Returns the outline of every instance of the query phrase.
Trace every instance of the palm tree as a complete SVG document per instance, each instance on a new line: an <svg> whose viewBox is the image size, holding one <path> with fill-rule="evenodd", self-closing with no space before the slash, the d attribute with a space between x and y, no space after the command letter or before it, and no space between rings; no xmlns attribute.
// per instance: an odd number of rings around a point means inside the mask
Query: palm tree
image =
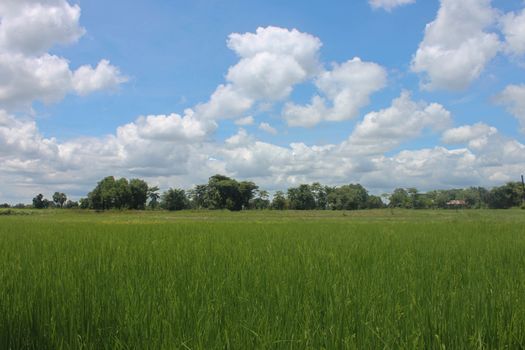
<svg viewBox="0 0 525 350"><path fill-rule="evenodd" d="M150 200L149 205L154 211L158 205L158 201L160 197L160 194L156 193L159 191L159 187L157 186L152 187L148 188L148 196Z"/></svg>

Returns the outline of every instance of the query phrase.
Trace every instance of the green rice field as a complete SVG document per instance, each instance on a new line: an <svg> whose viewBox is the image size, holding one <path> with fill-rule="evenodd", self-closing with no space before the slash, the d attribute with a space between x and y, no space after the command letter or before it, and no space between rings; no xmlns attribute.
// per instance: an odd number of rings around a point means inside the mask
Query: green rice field
<svg viewBox="0 0 525 350"><path fill-rule="evenodd" d="M0 349L521 349L525 347L525 210L406 211L397 209L353 212L325 211L299 212L289 211L211 212L96 212L63 210L13 211L0 216Z"/></svg>

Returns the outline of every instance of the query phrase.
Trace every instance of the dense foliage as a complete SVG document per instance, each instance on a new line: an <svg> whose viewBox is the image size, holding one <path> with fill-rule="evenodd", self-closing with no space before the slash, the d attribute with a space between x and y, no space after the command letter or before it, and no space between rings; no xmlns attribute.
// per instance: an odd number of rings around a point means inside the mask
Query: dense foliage
<svg viewBox="0 0 525 350"><path fill-rule="evenodd" d="M458 206L471 209L478 208L504 209L521 206L524 199L523 185L517 182L510 182L502 186L495 187L490 190L480 187L471 187L463 189L440 190L430 191L426 193L420 193L417 189L413 188L404 189L400 188L396 189L389 197L391 207L398 207L410 209L447 208ZM460 201L461 204L450 205L451 201Z"/></svg>
<svg viewBox="0 0 525 350"><path fill-rule="evenodd" d="M97 210L120 209L134 209L138 210L162 208L168 210L197 209L227 209L233 211L253 209L296 210L348 210L371 209L388 207L392 208L423 209L454 208L479 209L483 208L500 209L523 206L525 199L523 184L519 182L509 182L504 185L490 189L482 187L472 187L460 189L435 190L424 193L419 192L416 188L396 188L392 193L379 196L369 194L366 188L359 184L351 184L339 186L326 186L319 183L303 184L290 188L285 192L276 190L271 199L269 192L260 188L253 181L241 181L222 175L217 174L209 178L208 183L196 185L188 191L178 188L171 188L160 195L158 186L151 187L143 180L137 179L128 180L124 178L116 179L112 176L102 179L92 191L78 202L68 201L65 193L55 192L52 201L46 200L41 193L34 198L32 208L42 209L52 207L93 209ZM10 204L2 204L2 207L8 208ZM22 203L17 207L25 207Z"/></svg>
<svg viewBox="0 0 525 350"><path fill-rule="evenodd" d="M131 179L129 182L126 178L121 178L117 180L112 176L109 176L100 181L97 185L94 190L89 193L87 199L87 206L90 208L99 210L114 209L144 209L148 198L148 185L144 180L136 179Z"/></svg>
<svg viewBox="0 0 525 350"><path fill-rule="evenodd" d="M237 182L236 180L223 175L215 175L210 177L207 184L198 185L193 189L188 192L190 200L189 205L192 208L200 209L204 208L209 209L227 209L236 211L250 208L250 201L254 198L255 192L259 187L252 182L246 181Z"/></svg>
<svg viewBox="0 0 525 350"><path fill-rule="evenodd" d="M187 197L184 190L180 189L170 189L162 195L161 208L168 210L181 210L187 208L189 206Z"/></svg>

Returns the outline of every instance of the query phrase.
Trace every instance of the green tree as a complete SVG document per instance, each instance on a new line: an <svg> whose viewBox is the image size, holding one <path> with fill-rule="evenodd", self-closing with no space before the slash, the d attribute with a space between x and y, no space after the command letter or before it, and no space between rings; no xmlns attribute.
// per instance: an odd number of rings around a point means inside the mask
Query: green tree
<svg viewBox="0 0 525 350"><path fill-rule="evenodd" d="M258 189L258 187L254 182L248 181L242 181L238 183L238 185L240 194L241 206L244 209L248 209L250 204L250 201L254 198L255 194Z"/></svg>
<svg viewBox="0 0 525 350"><path fill-rule="evenodd" d="M287 192L288 202L289 200L290 209L299 210L311 210L316 208L316 204L315 197L309 185L305 184L302 184L295 188L289 188Z"/></svg>
<svg viewBox="0 0 525 350"><path fill-rule="evenodd" d="M138 179L131 179L129 182L129 209L144 210L145 208L146 202L148 198L148 191L149 189L147 184L144 180Z"/></svg>
<svg viewBox="0 0 525 350"><path fill-rule="evenodd" d="M427 192L427 196L431 197L432 203L432 207L436 208L440 208L442 209L447 208L447 203L452 200L455 199L455 194L453 191L449 190L435 190L437 191L432 191L428 193Z"/></svg>
<svg viewBox="0 0 525 350"><path fill-rule="evenodd" d="M90 208L98 210L119 209L125 209L133 207L131 190L130 185L127 179L123 178L117 180L112 176L108 176L97 183L97 186L88 195L88 199Z"/></svg>
<svg viewBox="0 0 525 350"><path fill-rule="evenodd" d="M186 195L185 191L181 189L171 188L162 194L161 199L161 208L172 211L181 210L185 209L189 207L189 202Z"/></svg>
<svg viewBox="0 0 525 350"><path fill-rule="evenodd" d="M249 204L249 200L253 197L254 190L258 187L250 182L243 182L242 189L240 183L233 179L226 176L217 174L209 178L206 194L206 198L205 198L207 207L213 209L226 209L234 211L241 210L244 206Z"/></svg>
<svg viewBox="0 0 525 350"><path fill-rule="evenodd" d="M408 197L407 206L408 208L417 209L424 209L425 207L425 202L423 199L423 195L419 193L419 191L415 188L409 188L407 189Z"/></svg>
<svg viewBox="0 0 525 350"><path fill-rule="evenodd" d="M369 209L376 209L383 208L386 206L385 205L381 199L381 197L373 195L369 195L367 200L366 207Z"/></svg>
<svg viewBox="0 0 525 350"><path fill-rule="evenodd" d="M149 207L154 210L155 209L157 208L159 199L160 199L160 194L158 193L159 189L158 185L153 187L149 187L147 192L147 196L149 199Z"/></svg>
<svg viewBox="0 0 525 350"><path fill-rule="evenodd" d="M46 200L42 194L38 194L38 195L34 197L32 201L33 203L33 208L38 209L44 209L49 207L49 202L47 199Z"/></svg>
<svg viewBox="0 0 525 350"><path fill-rule="evenodd" d="M90 209L88 208L92 207L88 198L80 198L79 203L80 210L81 209Z"/></svg>
<svg viewBox="0 0 525 350"><path fill-rule="evenodd" d="M358 184L351 184L349 185L345 185L335 188L328 196L328 201L332 209L341 210L354 210L367 208L368 194L366 189L362 185Z"/></svg>
<svg viewBox="0 0 525 350"><path fill-rule="evenodd" d="M92 209L101 210L105 210L113 208L115 204L115 180L113 176L108 176L98 182L96 187L88 194L88 199L89 205Z"/></svg>
<svg viewBox="0 0 525 350"><path fill-rule="evenodd" d="M287 205L287 201L283 191L277 191L274 195L271 204L271 208L277 210L282 210L286 209Z"/></svg>
<svg viewBox="0 0 525 350"><path fill-rule="evenodd" d="M328 205L328 198L329 188L326 186L321 185L319 182L316 182L311 185L310 184L310 189L314 197L316 209L323 210L327 209Z"/></svg>
<svg viewBox="0 0 525 350"><path fill-rule="evenodd" d="M79 203L75 201L68 200L65 204L65 208L71 209L76 208L80 207L79 206Z"/></svg>
<svg viewBox="0 0 525 350"><path fill-rule="evenodd" d="M234 179L223 175L217 174L210 177L207 184L198 185L188 191L188 197L192 208L199 209L203 208L212 209L227 209L236 211L249 208L258 189L257 185L250 181L243 181L239 182Z"/></svg>
<svg viewBox="0 0 525 350"><path fill-rule="evenodd" d="M197 185L192 189L188 191L188 196L192 208L197 209L208 208L207 203L208 187L205 183L201 185Z"/></svg>
<svg viewBox="0 0 525 350"><path fill-rule="evenodd" d="M485 188L481 187L468 187L470 188L462 189L459 193L457 199L465 200L467 208L480 208L486 206L486 200L488 192Z"/></svg>
<svg viewBox="0 0 525 350"><path fill-rule="evenodd" d="M520 206L523 194L521 184L517 182L510 182L502 186L493 188L489 193L488 198L488 204L490 208L499 209L504 209L513 207Z"/></svg>
<svg viewBox="0 0 525 350"><path fill-rule="evenodd" d="M64 204L67 200L67 196L63 193L55 192L52 197L53 200L55 204L61 208L63 208Z"/></svg>
<svg viewBox="0 0 525 350"><path fill-rule="evenodd" d="M115 208L120 209L130 209L131 199L131 192L128 180L125 178L121 178L116 181L115 180L114 199L114 204Z"/></svg>
<svg viewBox="0 0 525 350"><path fill-rule="evenodd" d="M268 209L270 206L269 194L268 191L264 190L256 190L256 197L252 200L250 204L250 208L257 209Z"/></svg>
<svg viewBox="0 0 525 350"><path fill-rule="evenodd" d="M394 207L407 208L409 205L409 197L408 193L405 189L401 188L396 188L392 194L390 195L389 202L389 206L396 208Z"/></svg>

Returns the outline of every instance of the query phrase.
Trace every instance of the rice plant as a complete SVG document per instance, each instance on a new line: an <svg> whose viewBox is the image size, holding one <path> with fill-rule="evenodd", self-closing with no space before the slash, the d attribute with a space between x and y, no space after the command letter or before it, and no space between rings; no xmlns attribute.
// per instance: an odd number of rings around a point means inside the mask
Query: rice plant
<svg viewBox="0 0 525 350"><path fill-rule="evenodd" d="M141 212L89 213L61 211L0 217L0 349L11 349L364 349L523 348L525 344L525 224L522 211L396 211L381 210L360 212L254 212L247 213L212 212Z"/></svg>

